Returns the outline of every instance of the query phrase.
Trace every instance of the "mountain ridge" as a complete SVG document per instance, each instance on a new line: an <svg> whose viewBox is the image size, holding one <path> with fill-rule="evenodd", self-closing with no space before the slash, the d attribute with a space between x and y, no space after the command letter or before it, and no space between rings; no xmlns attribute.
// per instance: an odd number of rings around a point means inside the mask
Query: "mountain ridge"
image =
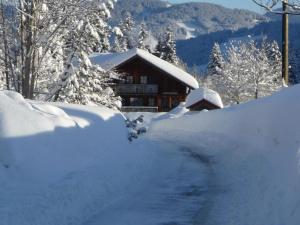
<svg viewBox="0 0 300 225"><path fill-rule="evenodd" d="M169 2L158 0L122 0L117 2L115 8L112 12L112 24L116 25L119 23L126 13L130 13L136 23L139 24L145 21L149 30L157 37L165 31L169 26L174 32L176 40L183 40L214 32L225 30L237 30L241 28L250 28L261 22L267 21L267 17L251 11L242 9L230 9L216 4L201 2L197 2L174 4L170 4Z"/></svg>

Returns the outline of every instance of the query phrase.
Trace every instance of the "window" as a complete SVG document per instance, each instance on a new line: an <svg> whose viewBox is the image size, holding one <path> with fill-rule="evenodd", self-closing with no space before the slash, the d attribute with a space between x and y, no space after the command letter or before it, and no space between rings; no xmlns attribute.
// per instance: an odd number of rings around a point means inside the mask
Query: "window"
<svg viewBox="0 0 300 225"><path fill-rule="evenodd" d="M143 99L141 98L137 98L131 97L130 100L130 106L143 106Z"/></svg>
<svg viewBox="0 0 300 225"><path fill-rule="evenodd" d="M149 98L148 101L148 105L151 106L155 106L155 99L153 98Z"/></svg>
<svg viewBox="0 0 300 225"><path fill-rule="evenodd" d="M126 83L131 84L133 83L133 76L126 76Z"/></svg>
<svg viewBox="0 0 300 225"><path fill-rule="evenodd" d="M140 79L140 83L143 84L147 84L148 83L148 79L147 76L141 76Z"/></svg>

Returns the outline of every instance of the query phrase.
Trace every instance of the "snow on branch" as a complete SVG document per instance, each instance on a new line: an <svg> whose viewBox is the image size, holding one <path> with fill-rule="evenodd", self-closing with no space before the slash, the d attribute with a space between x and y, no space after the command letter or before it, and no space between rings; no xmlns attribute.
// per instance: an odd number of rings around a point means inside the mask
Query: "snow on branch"
<svg viewBox="0 0 300 225"><path fill-rule="evenodd" d="M300 15L300 1L296 1L278 0L252 0L253 2L267 11L268 11L275 14L287 14L296 15ZM278 9L280 7L280 3L286 3L287 7L287 8L284 12L281 8L281 10ZM277 6L278 8L276 8Z"/></svg>

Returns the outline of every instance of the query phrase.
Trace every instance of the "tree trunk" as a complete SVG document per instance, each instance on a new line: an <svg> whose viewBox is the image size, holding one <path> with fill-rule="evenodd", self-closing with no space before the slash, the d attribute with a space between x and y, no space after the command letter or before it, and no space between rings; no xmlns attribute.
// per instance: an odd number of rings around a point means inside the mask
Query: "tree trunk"
<svg viewBox="0 0 300 225"><path fill-rule="evenodd" d="M24 24L24 32L25 53L23 81L22 89L22 93L25 98L31 98L34 96L31 92L32 88L31 89L32 79L34 82L34 78L31 77L34 76L35 60L34 61L35 55L35 47L33 42L35 33L34 31L35 29L34 25L35 15L35 2L36 1L32 0L30 1L31 5L29 4L25 5L24 10L26 14L30 15L31 16L26 16L26 20Z"/></svg>
<svg viewBox="0 0 300 225"><path fill-rule="evenodd" d="M1 20L2 28L2 34L4 49L4 63L5 69L6 87L8 91L10 88L10 81L9 68L8 57L9 59L8 44L6 30L7 28L5 14L4 6L2 0L1 3L1 8L2 22Z"/></svg>

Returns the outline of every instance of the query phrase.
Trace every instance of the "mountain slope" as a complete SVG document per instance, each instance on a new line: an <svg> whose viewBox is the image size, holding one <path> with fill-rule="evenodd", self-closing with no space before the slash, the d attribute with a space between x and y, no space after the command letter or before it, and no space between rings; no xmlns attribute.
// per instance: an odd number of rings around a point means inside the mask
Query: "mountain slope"
<svg viewBox="0 0 300 225"><path fill-rule="evenodd" d="M225 44L231 40L237 40L235 39L243 40L249 36L253 37L258 41L262 39L263 37L267 37L270 41L274 40L278 42L280 46L281 40L281 20L272 21L261 23L254 27L250 29L246 28L240 29L236 31L226 30L203 35L197 37L189 40L177 40L177 53L180 58L186 63L190 66L207 64L210 53L214 43L217 42L221 44ZM300 51L300 41L298 37L300 36L300 32L297 23L290 23L290 40L291 52Z"/></svg>
<svg viewBox="0 0 300 225"><path fill-rule="evenodd" d="M138 24L145 21L148 27L156 37L157 37L165 31L167 27L171 27L175 34L176 38L182 40L201 35L224 30L237 30L241 28L250 28L267 19L263 16L247 10L229 9L215 4L205 3L190 3L176 4L172 5L166 2L158 0L122 0L117 2L116 6L112 13L112 18L113 24L117 24L128 11L137 23Z"/></svg>

